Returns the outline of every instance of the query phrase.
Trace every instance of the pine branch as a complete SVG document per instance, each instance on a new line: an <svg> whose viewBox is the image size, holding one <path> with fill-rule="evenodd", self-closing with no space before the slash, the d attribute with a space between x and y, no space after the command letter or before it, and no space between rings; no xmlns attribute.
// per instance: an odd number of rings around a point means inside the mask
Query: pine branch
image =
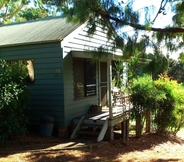
<svg viewBox="0 0 184 162"><path fill-rule="evenodd" d="M161 32L170 33L168 32L175 33L183 33L184 31L184 29L182 28L176 27L172 27L160 28L148 27L144 25L138 24L134 24L123 20L116 17L113 17L108 14L104 12L100 11L99 16L100 14L102 18L115 21L117 24L129 26L134 28L138 30L153 31L157 32ZM99 13L99 10L98 11Z"/></svg>
<svg viewBox="0 0 184 162"><path fill-rule="evenodd" d="M161 3L158 11L154 19L153 20L152 22L155 22L156 19L160 13L162 13L162 11L167 3L167 0L166 3L163 5L164 0L162 0L161 4ZM163 6L162 5L163 5Z"/></svg>

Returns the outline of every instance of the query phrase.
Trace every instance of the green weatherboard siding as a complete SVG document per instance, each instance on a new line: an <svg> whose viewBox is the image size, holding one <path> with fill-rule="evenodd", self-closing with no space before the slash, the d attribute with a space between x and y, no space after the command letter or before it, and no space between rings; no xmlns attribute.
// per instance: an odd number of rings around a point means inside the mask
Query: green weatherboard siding
<svg viewBox="0 0 184 162"><path fill-rule="evenodd" d="M28 85L31 89L32 93L31 102L31 106L28 112L31 124L32 123L38 124L41 117L45 115L53 116L57 122L60 127L64 127L64 108L63 85L63 64L62 51L60 47L60 42L56 43L42 44L36 44L20 46L16 46L6 47L0 48L0 53L1 59L9 60L34 59L34 69L35 83Z"/></svg>

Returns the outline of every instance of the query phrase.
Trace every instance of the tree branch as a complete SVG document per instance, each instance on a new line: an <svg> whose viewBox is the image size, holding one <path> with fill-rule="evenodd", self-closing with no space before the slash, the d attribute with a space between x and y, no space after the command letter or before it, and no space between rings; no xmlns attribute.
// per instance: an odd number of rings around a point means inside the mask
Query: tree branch
<svg viewBox="0 0 184 162"><path fill-rule="evenodd" d="M0 9L2 9L4 5L4 2L1 2L0 7Z"/></svg>
<svg viewBox="0 0 184 162"><path fill-rule="evenodd" d="M106 13L102 12L98 14L101 15L102 18L115 21L118 24L120 24L132 27L139 30L152 31L158 32L162 32L169 33L169 32L174 33L184 33L184 29L183 28L175 27L158 28L151 27L147 27L144 25L138 24L134 24L123 20L116 17L113 17Z"/></svg>
<svg viewBox="0 0 184 162"><path fill-rule="evenodd" d="M8 14L9 19L13 18L13 16L15 16L24 6L24 4L22 2L18 8L17 8L15 12L14 12L9 15Z"/></svg>
<svg viewBox="0 0 184 162"><path fill-rule="evenodd" d="M164 4L164 7L162 6L164 1L165 0L162 0L161 4L160 5L159 9L155 17L152 22L154 22L158 16L162 11L160 11L164 8L167 2Z"/></svg>
<svg viewBox="0 0 184 162"><path fill-rule="evenodd" d="M8 13L8 7L6 7L6 9L5 13L1 16L0 17L1 18L5 18L6 16L9 20L10 19L18 13L24 6L24 5L22 2L19 7L13 12L12 13Z"/></svg>

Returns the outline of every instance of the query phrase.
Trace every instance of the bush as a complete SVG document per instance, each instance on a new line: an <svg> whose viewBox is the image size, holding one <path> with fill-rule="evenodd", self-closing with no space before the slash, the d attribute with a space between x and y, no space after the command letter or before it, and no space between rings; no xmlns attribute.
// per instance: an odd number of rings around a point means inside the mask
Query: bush
<svg viewBox="0 0 184 162"><path fill-rule="evenodd" d="M131 101L133 105L132 117L134 118L138 115L143 113L144 110L148 109L152 109L152 107L154 107L155 98L154 83L150 76L145 76L143 77L139 77L139 78L134 80L132 85L131 88Z"/></svg>
<svg viewBox="0 0 184 162"><path fill-rule="evenodd" d="M131 90L131 101L133 105L132 116L135 120L137 116L139 116L144 117L144 113L148 110L149 110L154 114L153 121L156 126L156 131L162 133L169 131L167 130L171 131L176 134L184 123L184 89L182 85L178 84L176 80L171 80L168 76L164 75L160 75L158 79L154 81L152 80L151 76L146 75L144 76L139 78L133 81L132 87Z"/></svg>
<svg viewBox="0 0 184 162"><path fill-rule="evenodd" d="M25 70L19 70L26 67L15 64L8 65L5 61L1 60L0 64L2 68L1 70L0 77L0 129L0 140L3 140L11 138L15 138L19 135L27 133L26 132L26 125L28 122L28 118L25 114L26 109L27 110L29 102L30 95L30 91L27 87L24 82L25 74Z"/></svg>

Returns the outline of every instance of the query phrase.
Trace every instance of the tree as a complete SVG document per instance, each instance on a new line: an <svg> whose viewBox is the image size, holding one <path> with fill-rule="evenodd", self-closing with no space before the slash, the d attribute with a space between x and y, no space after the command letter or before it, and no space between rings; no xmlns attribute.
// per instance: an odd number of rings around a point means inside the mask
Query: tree
<svg viewBox="0 0 184 162"><path fill-rule="evenodd" d="M143 68L143 72L146 73L151 74L153 79L156 79L157 78L159 74L163 73L167 73L169 68L169 61L166 56L165 56L161 53L156 53L155 55L151 54L148 54L148 58L151 60L150 63Z"/></svg>
<svg viewBox="0 0 184 162"><path fill-rule="evenodd" d="M42 2L43 1L37 0L1 0L0 3L0 24L5 24L13 22L11 21L19 21L17 22L28 20L35 20L33 19L48 17L48 11L44 6ZM34 5L34 7L29 7L28 5L32 2ZM15 19L16 17L16 20Z"/></svg>
<svg viewBox="0 0 184 162"><path fill-rule="evenodd" d="M171 59L169 61L169 68L168 75L173 79L177 80L178 83L180 83L184 82L184 63L182 63L179 59L178 61Z"/></svg>
<svg viewBox="0 0 184 162"><path fill-rule="evenodd" d="M37 20L36 19L49 17L49 14L47 10L40 8L36 8L30 7L32 8L27 8L21 11L16 15L18 16L15 16L15 21L18 22L33 20Z"/></svg>
<svg viewBox="0 0 184 162"><path fill-rule="evenodd" d="M108 0L91 0L93 1L85 0L61 0L57 1L51 1L57 4L59 4L62 10L69 20L82 23L88 20L89 29L89 33L93 34L97 28L98 24L102 25L105 29L107 27L110 29L107 35L110 39L112 36L115 31L119 34L115 37L116 46L124 51L124 56L129 57L134 55L134 46L140 47L137 52L141 54L146 52L146 48L155 46L162 48L167 48L168 51L174 51L183 46L184 35L183 34L184 31L182 22L184 18L183 12L184 6L184 2L181 0L160 0L160 4L158 10L154 12L155 16L152 16L155 6L146 6L139 10L134 10L135 0L122 1ZM162 28L160 27L155 27L155 22L160 15L166 15L168 12L173 12L174 16L172 18L174 25L170 25ZM127 26L131 31L131 36L127 31ZM45 3L52 3L49 0L45 0ZM157 51L153 51L154 55ZM137 38L137 41L134 39Z"/></svg>
<svg viewBox="0 0 184 162"><path fill-rule="evenodd" d="M2 21L3 22L8 20L14 17L24 6L29 4L30 1L28 0L1 0L0 3L0 18Z"/></svg>

